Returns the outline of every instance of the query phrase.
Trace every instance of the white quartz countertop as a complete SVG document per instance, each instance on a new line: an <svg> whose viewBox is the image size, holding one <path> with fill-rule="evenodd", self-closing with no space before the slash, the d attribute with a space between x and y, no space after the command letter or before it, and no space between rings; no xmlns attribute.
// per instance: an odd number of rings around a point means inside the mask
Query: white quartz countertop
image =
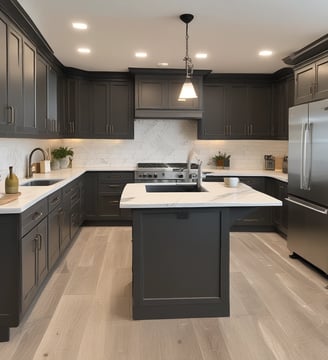
<svg viewBox="0 0 328 360"><path fill-rule="evenodd" d="M127 167L123 166L94 166L96 167L66 169L53 171L45 174L34 174L33 179L60 179L62 180L50 186L19 186L19 191L21 194L18 199L7 204L0 205L0 214L4 214L21 213L34 204L53 193L88 171L134 171L135 167L131 166ZM288 181L287 174L278 171L244 170L231 170L208 168L204 168L203 173L210 173L206 176L268 176L283 181ZM174 194L184 198L189 197L192 205L193 198L196 198L199 205L203 200L204 206L208 206L209 197L213 196L212 190L207 193L201 193ZM223 188L219 194L224 190L230 191L232 197L237 195L232 195L241 190L242 186L235 189L229 189ZM0 183L0 198L5 195L4 178ZM212 189L217 183L203 183L204 188ZM156 194L160 201L164 200L162 194ZM20 179L20 184L32 180L26 179ZM237 205L231 205L233 200L230 196L230 206L239 206ZM257 205L258 206L276 206L271 204L267 205ZM150 194L146 193L146 195L151 195L154 200L154 194ZM164 197L168 197L167 192ZM149 202L149 196L146 197ZM131 208L132 202L129 202ZM223 207L228 205L219 205ZM143 186L143 183L138 186Z"/></svg>
<svg viewBox="0 0 328 360"><path fill-rule="evenodd" d="M203 192L146 192L146 185L154 185L154 183L150 184L141 183L137 184L127 184L124 189L121 197L120 208L170 208L193 207L247 207L270 206L281 206L282 202L268 195L257 191L243 183L239 183L237 187L233 188L225 186L223 182L207 182L202 184ZM164 186L168 184L162 183L155 186ZM173 186L178 186L182 184L170 184Z"/></svg>

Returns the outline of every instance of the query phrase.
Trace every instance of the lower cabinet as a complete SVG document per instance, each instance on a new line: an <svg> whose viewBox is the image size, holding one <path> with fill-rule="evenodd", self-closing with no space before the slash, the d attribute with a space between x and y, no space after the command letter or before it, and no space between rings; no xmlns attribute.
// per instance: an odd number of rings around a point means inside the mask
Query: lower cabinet
<svg viewBox="0 0 328 360"><path fill-rule="evenodd" d="M1 290L0 303L0 341L9 341L9 328L17 326L40 290L40 286L44 282L65 249L77 234L83 219L82 199L83 177L80 177L68 185L36 203L21 214L12 214L0 215L0 224L2 235L0 243L0 286Z"/></svg>
<svg viewBox="0 0 328 360"><path fill-rule="evenodd" d="M287 237L288 225L288 204L286 200L288 196L288 184L282 181L277 180L270 178L272 179L267 179L268 183L268 194L282 201L282 207L273 207L273 223L275 228L279 233L285 237Z"/></svg>
<svg viewBox="0 0 328 360"><path fill-rule="evenodd" d="M283 207L259 207L254 209L243 217L236 220L231 229L233 231L278 231L282 236L287 236L288 220L288 205L286 202L288 184L282 181L267 177L239 177L240 181L250 186L256 190L260 191L281 200L283 203ZM209 182L223 181L224 177L222 176L209 176L204 180Z"/></svg>
<svg viewBox="0 0 328 360"><path fill-rule="evenodd" d="M23 314L34 298L39 286L41 285L48 272L47 249L47 219L45 218L27 234L22 238L21 243L22 279L22 301L21 305Z"/></svg>
<svg viewBox="0 0 328 360"><path fill-rule="evenodd" d="M86 191L85 198L86 218L87 222L98 221L123 223L125 224L132 221L131 209L120 209L120 198L125 185L134 182L134 172L128 171L113 171L111 172L90 172L86 174L86 181L85 185Z"/></svg>

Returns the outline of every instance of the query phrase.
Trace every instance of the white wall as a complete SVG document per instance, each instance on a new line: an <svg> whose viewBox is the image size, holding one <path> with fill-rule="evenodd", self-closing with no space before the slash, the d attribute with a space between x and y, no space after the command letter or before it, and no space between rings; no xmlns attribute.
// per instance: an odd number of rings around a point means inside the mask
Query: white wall
<svg viewBox="0 0 328 360"><path fill-rule="evenodd" d="M163 161L170 162L185 162L190 150L194 149L199 155L205 166L219 150L231 154L231 169L263 169L263 154L270 154L281 156L287 154L288 146L287 141L244 140L197 140L197 122L193 120L135 120L135 140L115 140L95 139L91 140L77 139L54 140L8 139L0 139L0 174L7 174L9 165L13 165L16 173L19 177L25 176L27 156L34 147L46 148L61 145L72 147L75 153L73 162L73 166L79 167L116 166L133 166L138 162L159 162Z"/></svg>
<svg viewBox="0 0 328 360"><path fill-rule="evenodd" d="M28 139L16 139L0 138L0 175L2 181L7 175L9 166L13 166L14 173L21 178L26 176L28 154L36 147L40 147L46 150L50 147L61 142L60 140L50 140ZM43 158L41 152L36 152L33 156L33 161L37 161Z"/></svg>

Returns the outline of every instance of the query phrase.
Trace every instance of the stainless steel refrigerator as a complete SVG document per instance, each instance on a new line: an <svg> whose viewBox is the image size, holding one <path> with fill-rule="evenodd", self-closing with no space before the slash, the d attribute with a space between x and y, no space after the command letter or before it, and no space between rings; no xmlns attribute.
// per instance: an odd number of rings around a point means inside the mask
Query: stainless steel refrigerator
<svg viewBox="0 0 328 360"><path fill-rule="evenodd" d="M328 150L328 99L296 106L289 108L289 138L288 161L288 230L287 245L291 252L300 256L328 274Z"/></svg>

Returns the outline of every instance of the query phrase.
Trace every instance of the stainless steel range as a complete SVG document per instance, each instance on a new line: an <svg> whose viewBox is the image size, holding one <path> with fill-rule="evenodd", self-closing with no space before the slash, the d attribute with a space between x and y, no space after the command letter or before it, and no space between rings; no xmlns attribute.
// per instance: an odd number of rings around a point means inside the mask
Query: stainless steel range
<svg viewBox="0 0 328 360"><path fill-rule="evenodd" d="M191 163L188 170L188 163L138 163L137 168L135 172L135 182L197 182L198 173L198 164Z"/></svg>

